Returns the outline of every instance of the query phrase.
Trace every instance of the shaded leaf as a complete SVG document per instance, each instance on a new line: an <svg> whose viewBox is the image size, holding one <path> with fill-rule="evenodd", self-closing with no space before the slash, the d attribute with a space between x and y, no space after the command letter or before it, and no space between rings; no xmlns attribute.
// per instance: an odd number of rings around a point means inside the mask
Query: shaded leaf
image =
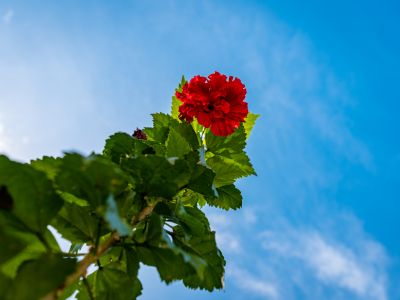
<svg viewBox="0 0 400 300"><path fill-rule="evenodd" d="M169 132L168 137L166 143L166 156L169 157L177 157L182 158L183 156L191 151L191 148L187 141L174 129L172 127Z"/></svg>
<svg viewBox="0 0 400 300"><path fill-rule="evenodd" d="M48 224L62 206L62 201L53 188L52 184L47 178L45 173L39 171L28 165L14 162L4 156L0 156L0 186L6 186L7 190L13 201L12 209L12 213L20 219L24 223L33 230L39 232L44 232Z"/></svg>
<svg viewBox="0 0 400 300"><path fill-rule="evenodd" d="M19 238L18 237L17 233L14 232L8 229L4 228L0 225L0 239L1 243L0 252L0 265L7 261L18 254L20 252L27 246L27 243Z"/></svg>
<svg viewBox="0 0 400 300"><path fill-rule="evenodd" d="M132 278L122 271L108 266L99 269L88 277L88 282L94 299L99 300L135 300L141 293L142 287L140 281L136 278ZM77 299L81 300L92 299L88 294L87 287L81 283L77 297Z"/></svg>
<svg viewBox="0 0 400 300"><path fill-rule="evenodd" d="M238 189L232 184L233 185L220 186L222 187L217 188L218 193L218 197L212 197L207 199L207 203L212 206L218 207L226 210L231 209L236 209L241 208L242 204L242 196L240 190Z"/></svg>
<svg viewBox="0 0 400 300"><path fill-rule="evenodd" d="M212 187L215 176L215 173L211 170L210 169L199 164L197 164L194 169L190 180L187 186L190 189L206 196L213 196L214 194Z"/></svg>
<svg viewBox="0 0 400 300"><path fill-rule="evenodd" d="M62 192L66 192L80 199L86 200L95 209L106 204L106 200L111 192L114 195L118 195L124 191L131 179L114 163L100 156L92 156L85 158L78 154L66 154L60 166L60 171L55 180L59 188Z"/></svg>
<svg viewBox="0 0 400 300"><path fill-rule="evenodd" d="M163 225L159 215L153 212L148 218L137 225L134 231L134 235L133 237L135 241L142 244L146 242L146 244L151 245L158 245L160 241L162 235Z"/></svg>
<svg viewBox="0 0 400 300"><path fill-rule="evenodd" d="M99 218L95 216L90 207L81 206L71 203L65 203L63 207L56 218L52 222L52 226L66 239L74 243L78 243L78 244L90 242L94 243L98 234Z"/></svg>
<svg viewBox="0 0 400 300"><path fill-rule="evenodd" d="M66 258L56 255L42 255L41 257L35 260L29 261L21 265L9 293L9 299L27 300L36 299L40 299L60 286L68 275L75 271L76 264L76 260L71 258Z"/></svg>
<svg viewBox="0 0 400 300"><path fill-rule="evenodd" d="M165 158L157 156L146 156L135 159L128 159L124 161L123 168L129 172L131 176L135 179L138 193L142 193L149 196L169 198L173 197L182 186L188 184L191 173L189 168L186 162L178 159L172 164Z"/></svg>
<svg viewBox="0 0 400 300"><path fill-rule="evenodd" d="M28 232L14 231L13 233L18 239L18 241L24 245L23 251L16 252L14 255L5 261L0 266L0 271L6 275L11 278L15 277L17 271L20 265L25 261L38 258L38 257L48 250L46 248L36 235Z"/></svg>
<svg viewBox="0 0 400 300"><path fill-rule="evenodd" d="M0 299L7 299L8 297L8 293L10 289L10 287L12 283L12 279L6 276L0 272Z"/></svg>
<svg viewBox="0 0 400 300"><path fill-rule="evenodd" d="M103 152L103 155L110 158L114 162L120 164L121 157L125 157L134 155L135 151L135 141L132 136L125 133L119 132L109 137L106 141Z"/></svg>
<svg viewBox="0 0 400 300"><path fill-rule="evenodd" d="M202 278L197 275L199 274L194 274L186 276L183 281L186 287L195 288L205 289L211 291L215 289L219 289L223 288L223 281L225 262L224 258L221 252L217 247L215 239L215 232L208 232L210 233L201 236L197 236L186 239L185 244L190 245L190 249L195 249L197 255L201 258L206 262L206 267L204 271L204 275Z"/></svg>

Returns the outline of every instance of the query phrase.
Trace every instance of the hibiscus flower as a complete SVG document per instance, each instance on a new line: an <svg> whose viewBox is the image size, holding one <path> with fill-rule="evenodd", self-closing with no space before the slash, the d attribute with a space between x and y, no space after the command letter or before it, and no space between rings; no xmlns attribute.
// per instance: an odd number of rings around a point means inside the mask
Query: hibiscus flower
<svg viewBox="0 0 400 300"><path fill-rule="evenodd" d="M179 109L179 118L188 122L192 122L195 117L202 126L210 129L213 134L217 136L226 136L232 134L239 126L241 122L244 122L248 112L248 104L244 101L246 94L246 89L240 79L224 75L216 72L206 77L197 75L184 85L181 92L177 91L176 96L182 103Z"/></svg>

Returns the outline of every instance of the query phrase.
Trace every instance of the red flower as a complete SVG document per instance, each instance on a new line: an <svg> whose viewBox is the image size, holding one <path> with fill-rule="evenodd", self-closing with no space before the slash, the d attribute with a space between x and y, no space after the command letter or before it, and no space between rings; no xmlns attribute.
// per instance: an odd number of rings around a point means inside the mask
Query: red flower
<svg viewBox="0 0 400 300"><path fill-rule="evenodd" d="M244 101L246 94L246 88L238 78L228 77L225 75L215 72L207 77L197 75L184 85L181 92L176 91L176 97L183 103L179 108L179 118L188 122L192 122L195 117L202 126L210 128L214 135L219 136L226 136L233 133L245 119L248 113L248 104Z"/></svg>

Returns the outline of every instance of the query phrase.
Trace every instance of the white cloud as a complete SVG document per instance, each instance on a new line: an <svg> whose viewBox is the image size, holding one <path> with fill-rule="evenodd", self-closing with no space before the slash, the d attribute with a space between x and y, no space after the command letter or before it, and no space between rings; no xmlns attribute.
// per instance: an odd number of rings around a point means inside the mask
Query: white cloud
<svg viewBox="0 0 400 300"><path fill-rule="evenodd" d="M277 255L277 259L283 264L291 265L306 278L310 276L334 289L344 289L363 299L383 300L387 299L386 290L386 273L385 268L387 260L386 256L381 246L377 243L365 237L360 236L354 237L351 244L347 245L342 241L334 240L328 240L328 235L314 230L309 231L292 229L286 230L283 229L279 231L266 231L261 234L263 247L269 253L273 255ZM309 292L312 290L309 286L312 279L308 278L306 282L300 284L308 286ZM292 260L297 260L301 263L299 264Z"/></svg>
<svg viewBox="0 0 400 300"><path fill-rule="evenodd" d="M242 211L243 215L243 224L247 226L252 226L256 224L257 220L257 216L253 208L248 207L244 207Z"/></svg>
<svg viewBox="0 0 400 300"><path fill-rule="evenodd" d="M7 24L11 23L12 20L14 16L14 11L12 9L8 9L3 15L2 18L3 22Z"/></svg>
<svg viewBox="0 0 400 300"><path fill-rule="evenodd" d="M262 297L262 299L280 299L278 287L273 283L265 279L262 279L253 275L247 271L241 268L234 266L230 266L227 270L227 276L232 278L236 283L239 287L247 291L255 294Z"/></svg>
<svg viewBox="0 0 400 300"><path fill-rule="evenodd" d="M243 253L243 248L242 246L243 242L240 235L232 231L236 224L233 223L234 218L240 218L240 223L243 228L252 228L257 221L257 216L253 208L247 207L239 211L233 212L234 215L230 215L226 212L217 211L214 209L209 209L208 217L212 227L216 232L216 239L219 247L224 251L228 253L234 254L238 254Z"/></svg>

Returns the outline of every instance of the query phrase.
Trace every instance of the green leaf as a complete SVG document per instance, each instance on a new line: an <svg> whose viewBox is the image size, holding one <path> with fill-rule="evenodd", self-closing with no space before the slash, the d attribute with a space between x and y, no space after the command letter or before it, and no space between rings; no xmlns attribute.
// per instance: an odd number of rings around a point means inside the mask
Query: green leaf
<svg viewBox="0 0 400 300"><path fill-rule="evenodd" d="M28 232L20 231L13 231L13 235L18 239L18 241L24 245L23 251L16 252L12 257L8 257L8 259L3 261L0 267L0 274L1 272L11 278L15 277L17 271L20 265L25 261L38 258L38 257L48 250L46 248L44 245L36 235ZM46 233L44 238L48 238Z"/></svg>
<svg viewBox="0 0 400 300"><path fill-rule="evenodd" d="M99 300L135 300L141 293L142 286L137 278L132 278L122 271L108 266L99 269L87 278L94 299ZM77 298L81 300L92 299L88 294L87 287L81 284Z"/></svg>
<svg viewBox="0 0 400 300"><path fill-rule="evenodd" d="M182 103L174 94L172 98L171 115L173 118L179 120L179 108ZM182 76L181 81L175 91L175 92L177 91L181 92L183 87L186 82L184 76Z"/></svg>
<svg viewBox="0 0 400 300"><path fill-rule="evenodd" d="M18 239L18 234L14 232L9 229L3 228L0 224L0 239L1 243L0 252L0 265L7 261L16 255L24 249L27 245L28 244L19 238Z"/></svg>
<svg viewBox="0 0 400 300"><path fill-rule="evenodd" d="M138 194L143 193L149 196L171 198L175 195L182 186L188 184L191 173L189 167L185 161L178 159L172 165L168 160L163 157L155 156L147 156L134 159L128 159L124 161L122 167L129 172L136 182L136 187Z"/></svg>
<svg viewBox="0 0 400 300"><path fill-rule="evenodd" d="M110 158L114 162L118 164L120 163L121 157L125 157L134 155L135 151L135 141L133 137L125 133L119 132L109 137L106 141L106 143L103 151L103 155Z"/></svg>
<svg viewBox="0 0 400 300"><path fill-rule="evenodd" d="M188 206L194 206L198 205L202 208L206 203L205 197L201 194L193 191L189 189L184 189L179 192L179 193L175 195L174 199L177 201L181 202L183 205Z"/></svg>
<svg viewBox="0 0 400 300"><path fill-rule="evenodd" d="M166 144L169 150L168 156L172 156L170 151L181 151L177 148L181 147L181 145L174 149L171 147L175 146L175 140L183 138L188 145L194 150L198 148L199 146L198 138L195 131L191 125L184 122L183 123L175 119L168 115L160 113L151 115L153 116L153 128L145 128L145 132L147 135L150 142L153 141L158 142L162 144ZM174 130L173 136L170 138L170 130ZM172 139L168 143L168 138ZM176 134L181 135L177 138ZM183 147L187 148L186 143ZM170 144L169 148L168 145Z"/></svg>
<svg viewBox="0 0 400 300"><path fill-rule="evenodd" d="M114 162L118 164L122 161L120 160L127 157L133 157L148 154L153 154L164 155L165 151L165 146L153 141L143 140L134 138L128 134L119 132L111 136L106 140L106 144L103 151L103 155L109 158Z"/></svg>
<svg viewBox="0 0 400 300"><path fill-rule="evenodd" d="M0 299L5 299L9 298L7 297L10 287L12 283L12 279L6 276L0 272Z"/></svg>
<svg viewBox="0 0 400 300"><path fill-rule="evenodd" d="M199 164L198 163L195 167L188 185L188 188L203 195L208 196L213 196L214 194L212 187L215 176L215 173L210 169Z"/></svg>
<svg viewBox="0 0 400 300"><path fill-rule="evenodd" d="M11 201L11 212L21 220L25 224L33 230L39 232L45 232L48 224L61 207L63 202L53 188L52 184L47 178L45 173L39 171L28 165L10 161L6 156L0 156L0 186L5 186L10 197L7 201ZM0 207L2 207L5 200L2 196L0 200Z"/></svg>
<svg viewBox="0 0 400 300"><path fill-rule="evenodd" d="M223 287L223 278L225 262L221 252L217 247L215 239L215 233L210 230L210 226L207 218L201 210L195 207L178 205L175 211L176 215L174 222L179 225L174 226L172 236L174 245L173 249L179 249L179 253L183 254L187 262L192 262L192 267L197 271L186 275L182 278L185 285L192 288L206 289L210 291L216 288L219 289Z"/></svg>
<svg viewBox="0 0 400 300"><path fill-rule="evenodd" d="M196 273L196 269L192 264L201 265L195 260L191 260L191 257L181 250L179 252L179 248L172 249L163 247L136 247L137 252L140 259L143 263L147 265L156 267L161 279L167 283L177 280L181 280L187 276Z"/></svg>
<svg viewBox="0 0 400 300"><path fill-rule="evenodd" d="M164 144L168 136L169 126L170 121L173 120L172 117L166 114L160 113L155 113L157 114L152 114L153 120L153 128L145 128L144 130L149 140L154 141L160 142L160 143Z"/></svg>
<svg viewBox="0 0 400 300"><path fill-rule="evenodd" d="M37 170L44 172L50 180L54 180L59 170L59 167L61 163L61 159L47 156L45 156L40 159L32 160L30 163L31 166Z"/></svg>
<svg viewBox="0 0 400 300"><path fill-rule="evenodd" d="M199 147L199 143L198 138L196 133L191 125L185 122L181 123L173 119L170 122L170 130L174 130L181 135L190 146L192 150L197 150Z"/></svg>
<svg viewBox="0 0 400 300"><path fill-rule="evenodd" d="M247 176L256 174L251 164L247 155L244 152L236 154L228 154L224 153L220 155L209 155L207 159L207 163L216 174L214 181L215 187L220 187L226 185L233 184L236 179Z"/></svg>
<svg viewBox="0 0 400 300"><path fill-rule="evenodd" d="M26 262L20 267L9 293L9 299L27 300L36 299L40 299L60 286L68 275L75 271L76 264L76 260L71 258L64 258L60 256L46 254L35 260Z"/></svg>
<svg viewBox="0 0 400 300"><path fill-rule="evenodd" d="M204 289L211 291L215 289L219 289L223 288L223 281L225 262L224 258L221 252L217 247L215 240L215 232L209 232L208 234L200 236L195 236L185 240L185 245L190 246L190 249L194 249L197 255L201 258L206 262L206 267L204 271L204 275L202 278L197 275L199 274L194 274L187 276L183 279L185 286L192 288L197 288Z"/></svg>
<svg viewBox="0 0 400 300"><path fill-rule="evenodd" d="M201 274L193 272L184 276L183 281L185 285L191 288L195 288L206 289L210 291L214 289L219 289L223 287L223 280L225 261L220 251L217 247L215 239L215 233L209 229L208 219L203 214L200 218L204 231L193 231L191 228L189 231L180 225L175 226L174 229L173 240L177 247L189 257L195 257L203 262L203 268Z"/></svg>
<svg viewBox="0 0 400 300"><path fill-rule="evenodd" d="M247 117L246 118L245 122L243 123L247 138L249 137L252 130L254 126L256 121L260 116L261 115L257 114L249 113Z"/></svg>
<svg viewBox="0 0 400 300"><path fill-rule="evenodd" d="M51 225L66 239L74 243L85 243L90 242L94 243L98 234L98 230L100 219L93 214L92 210L88 207L81 206L71 203L65 203L63 207L56 218L53 220Z"/></svg>
<svg viewBox="0 0 400 300"><path fill-rule="evenodd" d="M78 154L66 154L62 161L59 173L55 180L59 188L62 192L66 192L80 199L88 201L92 208L96 209L100 206L106 204L106 200L111 192L115 196L120 194L127 188L128 184L133 184L130 178L113 162L100 156L92 156L85 158Z"/></svg>
<svg viewBox="0 0 400 300"><path fill-rule="evenodd" d="M207 147L207 151L209 151L215 154L219 154L223 152L226 153L241 153L244 149L246 145L246 136L245 129L242 124L234 133L226 137L220 136L216 136L209 130L206 131L205 139Z"/></svg>
<svg viewBox="0 0 400 300"><path fill-rule="evenodd" d="M179 220L180 225L186 228L185 232L197 236L201 236L207 233L210 229L208 221L204 213L199 209L195 207L185 206L181 205L177 205L175 212Z"/></svg>
<svg viewBox="0 0 400 300"><path fill-rule="evenodd" d="M117 205L112 195L110 195L107 200L107 209L105 214L105 218L109 225L112 230L116 230L119 234L121 236L128 236L132 235L132 230L125 220L120 217L118 210Z"/></svg>
<svg viewBox="0 0 400 300"><path fill-rule="evenodd" d="M135 248L141 261L145 264L156 267L162 280L168 283L175 280L183 280L186 285L195 288L207 289L211 291L215 288L221 288L225 262L219 250L216 245L214 232L210 231L210 227L207 219L203 212L197 208L188 206L184 206L177 204L175 214L164 208L165 217L175 223L180 224L173 227L173 232L169 232L173 238L173 243L164 232L161 239L158 247L141 247L139 246Z"/></svg>
<svg viewBox="0 0 400 300"><path fill-rule="evenodd" d="M245 128L242 124L232 135L225 137L214 136L211 131L207 131L206 138L207 149L206 158L206 163L216 174L214 181L215 186L218 187L234 183L236 179L256 174L244 149L246 145L246 135Z"/></svg>
<svg viewBox="0 0 400 300"><path fill-rule="evenodd" d="M230 185L222 186L218 188L217 187L218 194L218 198L214 197L210 198L207 198L207 203L212 206L218 207L226 210L233 209L235 210L242 207L242 196L240 190L236 188L233 184Z"/></svg>
<svg viewBox="0 0 400 300"><path fill-rule="evenodd" d="M136 252L129 248L127 248L125 249L126 261L126 268L128 276L129 276L132 278L137 278L140 265L139 264L139 260L138 256Z"/></svg>
<svg viewBox="0 0 400 300"><path fill-rule="evenodd" d="M175 119L179 120L179 108L182 103L175 95L173 96L172 97L171 114L171 116Z"/></svg>
<svg viewBox="0 0 400 300"><path fill-rule="evenodd" d="M191 148L187 141L174 129L172 127L169 132L168 137L166 143L166 150L167 148L166 155L168 157L177 157L182 158L183 156L191 151Z"/></svg>
<svg viewBox="0 0 400 300"><path fill-rule="evenodd" d="M160 241L162 235L163 225L159 215L153 212L146 220L137 225L135 229L133 238L136 242L141 244L146 243L150 245L158 245Z"/></svg>

